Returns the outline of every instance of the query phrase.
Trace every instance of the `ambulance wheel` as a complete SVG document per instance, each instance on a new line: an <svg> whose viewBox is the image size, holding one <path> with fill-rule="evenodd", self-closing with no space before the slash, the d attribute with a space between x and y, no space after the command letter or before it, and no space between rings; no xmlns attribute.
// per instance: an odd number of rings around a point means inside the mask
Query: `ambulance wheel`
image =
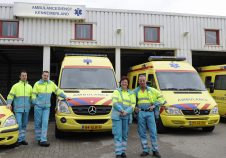
<svg viewBox="0 0 226 158"><path fill-rule="evenodd" d="M55 138L58 138L59 139L63 137L63 132L62 132L58 129L56 125L55 126Z"/></svg>
<svg viewBox="0 0 226 158"><path fill-rule="evenodd" d="M210 126L212 127L204 127L201 129L205 132L212 132L214 130L215 126Z"/></svg>
<svg viewBox="0 0 226 158"><path fill-rule="evenodd" d="M163 124L161 118L160 118L156 119L157 132L160 134L166 133L166 128Z"/></svg>

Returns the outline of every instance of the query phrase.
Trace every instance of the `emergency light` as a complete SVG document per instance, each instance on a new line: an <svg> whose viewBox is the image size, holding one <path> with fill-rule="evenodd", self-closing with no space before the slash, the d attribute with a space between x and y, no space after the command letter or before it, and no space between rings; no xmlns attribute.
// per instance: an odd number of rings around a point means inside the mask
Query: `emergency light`
<svg viewBox="0 0 226 158"><path fill-rule="evenodd" d="M83 54L73 53L69 53L67 54L66 52L65 56L88 56L101 57L107 57L107 55L105 54Z"/></svg>
<svg viewBox="0 0 226 158"><path fill-rule="evenodd" d="M150 61L184 61L187 59L185 57L181 57L169 56L151 56L147 59Z"/></svg>

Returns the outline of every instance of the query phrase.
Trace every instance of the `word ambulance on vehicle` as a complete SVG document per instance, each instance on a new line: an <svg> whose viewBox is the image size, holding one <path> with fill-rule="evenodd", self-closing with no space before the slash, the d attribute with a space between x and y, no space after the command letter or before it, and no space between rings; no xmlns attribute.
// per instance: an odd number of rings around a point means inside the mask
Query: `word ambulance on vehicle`
<svg viewBox="0 0 226 158"><path fill-rule="evenodd" d="M117 88L117 84L113 67L110 61L106 56L96 55L88 56L84 56L66 55L62 63L61 70L59 78L59 88L63 89L66 95L72 99L67 102L62 100L58 102L55 115L56 123L56 128L55 133L56 137L60 137L62 131L79 132L88 131L92 132L99 131L110 131L112 128L111 116L112 102L111 98L113 91Z"/></svg>
<svg viewBox="0 0 226 158"><path fill-rule="evenodd" d="M130 83L129 88L133 89L138 86L138 79L139 75L145 75L150 86L156 88L161 92L167 103L160 108L160 119L157 124L158 132L165 132L166 127L180 128L181 127L187 128L194 127L201 127L205 131L209 132L213 131L215 127L219 122L219 117L217 104L208 92L205 87L197 72L190 64L185 61L185 58L152 56L148 58L150 62L141 64L131 67L128 76L131 82Z"/></svg>
<svg viewBox="0 0 226 158"><path fill-rule="evenodd" d="M212 66L207 66L198 68L199 73L201 77L201 78L205 84L213 98L214 98L218 105L219 113L221 117L226 117L226 65L216 65Z"/></svg>
<svg viewBox="0 0 226 158"><path fill-rule="evenodd" d="M18 139L19 132L18 129L18 125L16 121L16 119L14 115L6 106L6 102L0 93L0 145L12 145L16 143Z"/></svg>

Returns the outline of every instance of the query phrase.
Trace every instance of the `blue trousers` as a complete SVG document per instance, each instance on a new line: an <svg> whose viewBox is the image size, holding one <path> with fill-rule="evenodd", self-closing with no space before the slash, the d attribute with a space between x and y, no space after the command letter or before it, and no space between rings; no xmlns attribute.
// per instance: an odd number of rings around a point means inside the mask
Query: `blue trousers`
<svg viewBox="0 0 226 158"><path fill-rule="evenodd" d="M112 132L114 136L115 152L116 155L122 155L120 154L125 153L127 146L128 135L129 127L129 117L125 117L127 118L121 118L118 120L112 120Z"/></svg>
<svg viewBox="0 0 226 158"><path fill-rule="evenodd" d="M37 141L41 141L42 142L47 141L47 137L48 125L49 120L50 108L42 107L44 108L36 106L34 108L34 115L35 131L35 138Z"/></svg>
<svg viewBox="0 0 226 158"><path fill-rule="evenodd" d="M150 134L150 136L152 147L152 151L158 151L157 135L157 131L156 127L155 118L154 112L150 112L140 111L138 114L138 132L141 142L142 148L144 152L150 152L150 149L148 145L147 134L146 136L147 127Z"/></svg>
<svg viewBox="0 0 226 158"><path fill-rule="evenodd" d="M28 122L29 112L15 112L15 116L19 127L19 135L18 142L20 142L25 141L26 135L26 129Z"/></svg>

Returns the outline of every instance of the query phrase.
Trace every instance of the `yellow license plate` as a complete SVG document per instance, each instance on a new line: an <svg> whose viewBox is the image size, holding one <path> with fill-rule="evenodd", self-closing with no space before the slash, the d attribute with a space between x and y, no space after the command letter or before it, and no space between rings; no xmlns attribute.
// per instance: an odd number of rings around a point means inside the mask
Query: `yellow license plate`
<svg viewBox="0 0 226 158"><path fill-rule="evenodd" d="M97 130L102 129L102 125L82 125L82 129L85 130Z"/></svg>
<svg viewBox="0 0 226 158"><path fill-rule="evenodd" d="M205 126L206 124L206 122L204 121L190 121L190 125L193 126Z"/></svg>

